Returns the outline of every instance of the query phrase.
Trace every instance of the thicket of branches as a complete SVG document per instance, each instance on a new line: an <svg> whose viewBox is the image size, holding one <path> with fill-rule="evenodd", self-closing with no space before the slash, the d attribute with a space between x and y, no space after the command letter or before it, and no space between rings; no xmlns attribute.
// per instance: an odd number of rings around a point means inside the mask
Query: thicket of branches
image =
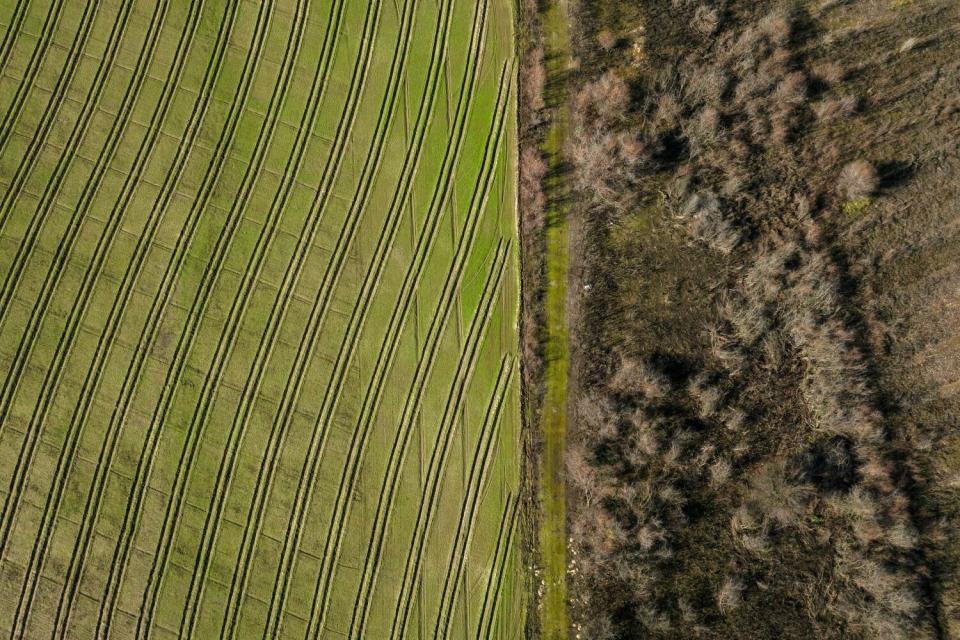
<svg viewBox="0 0 960 640"><path fill-rule="evenodd" d="M677 4L690 40L676 63L654 69L635 61L586 74L571 99L573 119L569 151L581 214L589 218L596 248L602 249L604 233L641 209L656 207L674 233L725 258L728 267L715 298L715 314L702 323L710 348L693 366L677 367L659 354L635 354L606 343L590 345L606 357L577 403L577 441L570 446L567 475L577 497L570 518L575 617L583 638L747 637L758 613L781 618L783 637L909 639L934 637L924 556L911 512L909 463L896 448L897 427L888 420L870 369L869 324L851 303L848 293L854 278L822 222L824 212L856 207L877 195L879 181L873 164L862 158L842 158L829 148L814 158L801 142L806 130L820 122L857 117L862 101L845 91L845 70L838 64L811 66L801 54L809 16L782 8L755 15L734 14L723 6ZM591 25L583 37L589 46L629 48L638 38L623 42ZM590 259L600 278L609 260L596 252ZM580 332L584 340L603 340L587 328Z"/></svg>

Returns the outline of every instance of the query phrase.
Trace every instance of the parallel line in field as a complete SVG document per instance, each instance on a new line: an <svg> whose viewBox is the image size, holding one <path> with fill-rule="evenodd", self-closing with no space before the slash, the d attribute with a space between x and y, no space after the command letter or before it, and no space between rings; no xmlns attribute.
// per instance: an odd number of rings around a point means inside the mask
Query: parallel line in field
<svg viewBox="0 0 960 640"><path fill-rule="evenodd" d="M434 200L429 208L425 229L421 234L413 261L405 277L399 299L393 306L394 310L382 344L372 378L365 394L360 414L360 426L354 430L348 453L348 459L338 487L333 514L327 532L323 556L312 603L307 635L318 635L323 627L336 566L334 561L339 558L346 523L349 518L351 503L349 498L365 453L369 434L379 409L385 377L392 364L406 318L418 286L427 256L436 238L441 212L446 201L447 188L434 190ZM365 283L364 289L373 288L363 305L355 307L351 322L350 362L370 303L381 275L377 274ZM459 155L459 142L453 154L449 153L439 182L448 186L453 174L453 157ZM462 141L466 111L462 110L462 116L454 127L454 138ZM398 207L389 243L394 244L399 226L402 210ZM467 89L461 88L461 96L471 96L477 76L473 75ZM461 86L466 85L469 74L465 72ZM448 12L444 29L450 20ZM478 24L475 15L474 28Z"/></svg>
<svg viewBox="0 0 960 640"><path fill-rule="evenodd" d="M325 199L316 202L305 222L305 229L300 238L309 237L309 241L300 243L298 253L287 266L282 285L277 292L265 332L245 383L218 472L216 490L212 492L211 502L205 521L200 555L196 560L191 582L191 620L195 620L210 559L220 526L220 517L226 496L230 489L237 452L242 445L253 406L253 400L257 395L265 367L271 356L274 343L286 312L292 292L300 279L308 250L313 242L321 215L313 215L327 203ZM391 68L390 79L383 101L391 104L386 110L381 104L378 122L352 204L345 220L350 230L345 240L342 231L337 251L328 266L337 265L336 273L324 290L328 291L336 288L343 265L343 259L352 241L359 219L355 214L369 194L372 176L378 171L386 139L385 134L394 110L395 99L401 71L405 66L407 52L412 34L411 17L416 5L416 1L405 4ZM234 628L237 611L229 609L236 595L235 572L222 632L228 627ZM189 622L187 630L192 631L193 622Z"/></svg>
<svg viewBox="0 0 960 640"><path fill-rule="evenodd" d="M350 630L350 637L363 637L372 594L379 570L379 557L392 510L400 470L405 458L414 421L419 411L422 395L437 355L441 333L445 328L463 273L467 259L472 251L475 235L484 211L489 193L489 176L492 169L496 143L491 144L499 136L506 99L501 75L500 90L491 125L488 129L483 163L478 174L470 205L466 213L455 258L448 272L439 304L443 310L432 318L417 367L398 425L388 460L387 468L378 495L378 502L366 558L356 596ZM475 39L473 45L482 49L483 26L475 24ZM477 11L477 16L485 16L486 6L485 2ZM450 187L449 176L444 188L443 204ZM479 66L478 62L471 72L475 80ZM467 111L471 108L472 98L467 96ZM477 54L473 59L479 61L482 56ZM465 112L461 121L467 120Z"/></svg>
<svg viewBox="0 0 960 640"><path fill-rule="evenodd" d="M129 201L135 181L152 152L158 129L180 75L187 51L196 30L203 2L191 4L191 14L180 33L171 70L164 84L163 92L151 119L151 129L141 142L133 169L128 175L117 201L113 206L107 227L98 242L94 255L85 272L83 282L71 307L71 314L57 346L55 362L47 372L54 376L45 378L42 410L35 409L31 427L39 431L62 379L62 370L76 338L78 326L86 313L95 287L122 220L120 204L125 191ZM90 374L95 372L98 380L109 344L99 335L95 355L83 384L78 406L74 412L65 438L66 446L60 447L53 481L45 502L38 534L32 551L27 577L34 573L42 575L47 548L61 503L63 494L84 429L86 419L77 420L79 407L84 404L89 406L91 395ZM168 5L166 1L158 5L151 27L156 26L147 54L139 61L119 111L120 117L113 125L107 146L111 147L105 166L113 159L124 128L143 84L146 67L161 33ZM86 185L81 201L83 214L89 209L103 175L103 170ZM25 626L38 584L35 579L27 599L23 619ZM119 299L124 298L119 314L129 299L122 284L113 303L114 310ZM125 275L130 274L131 261ZM19 607L15 620L19 619ZM136 89L130 91L135 82Z"/></svg>
<svg viewBox="0 0 960 640"><path fill-rule="evenodd" d="M176 538L182 509L206 419L216 394L217 387L236 344L238 333L248 309L247 304L265 263L281 217L278 212L272 212L272 217L265 221L265 231L258 235L257 242L247 263L238 292L233 298L224 328L220 334L211 364L205 374L199 400L194 408L178 463L172 491L173 499L167 503L161 532L153 558L137 624L138 636L150 637L153 632L153 619L166 575L166 569L173 543ZM169 393L153 416L158 425L164 423L182 379L183 366L194 345L208 301L239 228L240 214L248 204L251 193L258 180L276 129L277 122L286 100L295 63L299 54L305 19L303 8L305 0L301 0L285 48L279 77L274 85L268 109L269 118L261 125L254 149L254 158L245 170L240 189L228 213L228 230L220 236L204 275L213 274L203 295L194 299L186 331L181 333L176 352L183 355L175 368Z"/></svg>
<svg viewBox="0 0 960 640"><path fill-rule="evenodd" d="M264 636L271 635L271 629L275 635L279 630L280 618L283 612L289 578L293 561L295 557L293 550L297 548L298 544L290 544L290 538L288 532L278 572L274 585L267 625L264 631ZM350 242L356 230L358 217L354 216L349 222L351 229L342 228L337 244L338 248L337 255L337 272L333 279L333 284L320 288L324 293L323 297L318 299L311 313L311 326L307 333L312 337L306 342L310 344L310 351L313 352L313 345L316 340L316 332L322 326L328 307L329 298L340 276L340 270L343 266L342 261L346 255L338 249L346 246L343 240L344 233L348 233ZM305 465L309 464L311 460L318 461L322 452L322 444L325 440L325 435L317 437L319 430L315 428L314 435L311 441L310 452L305 460ZM345 335L331 379L338 379L341 386L345 367L340 365L344 362L345 345L346 337ZM304 491L306 487L301 480L298 490L298 499L292 518L296 517L297 509L304 507L304 501L310 497ZM296 380L293 386L288 385L284 392L287 398L292 388L296 389L291 406L295 405L302 381ZM330 391L331 387L328 385L323 406L329 408L331 395ZM324 275L324 283L330 282L330 274L333 262L328 265L327 271ZM356 335L351 340L352 344L349 357L352 358ZM383 242L385 228L381 235L380 247L385 247L388 243ZM326 411L322 408L317 417L321 421ZM368 194L369 184L364 190L364 201ZM301 361L301 371L306 365L307 361ZM285 423L289 423L289 414L283 418ZM298 353L298 359L302 358L303 350ZM274 458L271 465L275 462L276 452L270 457ZM379 278L374 278L374 282L379 283ZM410 169L412 165L407 165L406 169ZM299 540L299 531L295 537ZM281 582L283 586L278 591ZM313 473L317 470L314 466ZM419 158L418 152L415 158ZM409 188L409 182L405 185ZM391 235L396 233L394 229ZM390 226L385 223L385 227ZM285 428L280 431L285 432ZM312 482L308 484L312 487ZM277 593L281 594L279 598Z"/></svg>
<svg viewBox="0 0 960 640"><path fill-rule="evenodd" d="M45 145L50 143L49 136L65 101L65 93L72 82L98 14L101 0L95 0L87 5L56 84L40 118L38 128L19 161L17 167L0 200L0 236L13 213L18 198L27 191L25 185L38 160ZM13 262L6 270L0 296L0 327L4 324L14 292L13 288L19 281L22 269L33 250L38 235L45 220L42 216L33 216L18 246ZM16 121L6 121L22 100L17 100L10 107L4 117L4 123L0 128L0 153L4 152L10 135L14 134ZM6 408L6 383L0 395L0 429L2 429ZM80 107L77 123L82 118L94 87L91 87ZM94 78L99 78L104 67L101 60ZM57 21L63 0L58 0ZM43 197L33 194L39 202ZM109 50L109 46L105 51L104 60ZM116 33L115 29L111 34L111 39ZM62 156L67 152L64 146ZM72 134L68 142L74 139Z"/></svg>
<svg viewBox="0 0 960 640"><path fill-rule="evenodd" d="M17 3L12 14L2 41L0 41L0 76L6 71L8 59L17 39L29 5L29 0L17 0Z"/></svg>
<svg viewBox="0 0 960 640"><path fill-rule="evenodd" d="M88 92L76 125L72 130L63 154L59 157L50 181L46 184L26 236L18 246L13 265L7 270L0 295L0 327L7 318L10 302L18 288L40 232L52 209L57 193L89 126L96 105L99 101L130 14L131 4L123 7L122 17L114 23L106 53ZM40 296L35 302L31 312L31 330L19 342L13 364L5 379L0 396L0 426L4 422L22 377L23 369L35 343L42 314L47 302L40 303L53 292L51 284L58 282L67 263L67 257L72 250L78 236L82 218L74 211L58 246L52 262L45 275ZM11 201L0 204L0 231L16 203L16 194ZM6 533L0 533L0 549L4 549ZM34 143L49 134L49 126L41 137L34 137Z"/></svg>
<svg viewBox="0 0 960 640"><path fill-rule="evenodd" d="M122 119L115 121L105 142L101 160L86 184L80 198L81 205L73 211L69 236L65 243L62 239L52 267L46 272L39 297L34 304L15 357L14 375L9 374L3 390L9 392L4 408L9 407L22 379L23 366L32 354L42 327L46 310L65 271L69 255L76 243L83 216L97 190L105 172L105 168L115 153L126 124ZM65 342L61 337L56 349L54 360L46 370L42 387L32 414L9 485L9 493L0 512L0 555L5 554L17 503L24 486L35 451L43 419L52 403L72 338ZM137 68L142 70L151 59L157 43L167 3L157 5L151 20L150 31L153 37L148 45L140 50ZM133 76L127 86L123 100L128 115L142 85L142 77ZM72 335L75 335L80 309L71 308ZM100 258L105 255L104 234L98 241L95 254ZM84 286L89 285L93 271L91 262L84 273ZM38 219L46 216L50 210L51 195ZM6 417L5 411L0 411L0 420ZM85 130L88 124L88 119L80 127ZM102 84L97 91L97 101L102 88ZM59 190L60 182L54 187Z"/></svg>
<svg viewBox="0 0 960 640"><path fill-rule="evenodd" d="M287 534L282 556L281 573L275 582L271 602L278 602L276 589L280 589L279 603L273 610L271 625L280 617L289 587L289 579L302 533L303 519L309 511L316 475L326 442L330 416L334 414L342 391L345 376L355 353L357 342L366 314L366 309L379 282L378 272L368 272L361 297L363 307L355 304L351 317L348 333L341 342L334 372L328 385L308 452L298 487L292 521L287 530L294 533L293 537ZM427 252L432 245L441 208L437 199L439 191L435 189L427 222L433 225L428 233L425 226L413 265L407 273L402 289L401 300L411 295L419 279ZM377 253L385 257L385 252L393 243L399 228L401 209L409 192L411 175L407 174L398 186L403 185L403 196L397 190L391 208L392 229L389 234L389 241L385 243L382 234ZM338 552L331 553L332 535L329 531L318 579L317 590L321 595L332 574L331 564ZM315 628L319 633L325 608L324 598L320 597L320 608L315 598L311 611L311 621L308 627L308 636ZM452 168L450 150L459 149L459 144L449 147L444 167L438 180L438 185L449 184ZM396 304L386 340L398 332L398 310L408 305L409 301ZM434 58L430 77L435 86L430 90L431 104L427 114L432 114L432 106L436 91L435 76L439 69ZM418 119L417 148L422 143L424 110L422 103ZM455 140L462 137L462 121L454 134ZM351 451L351 459L356 460L357 447L355 439ZM450 13L442 22L442 30L446 34ZM334 514L334 519L344 511L338 507ZM382 356L377 368L381 370L385 362ZM344 494L342 481L338 503ZM339 549L339 540L333 547Z"/></svg>
<svg viewBox="0 0 960 640"><path fill-rule="evenodd" d="M221 458L217 479L206 514L199 551L194 563L188 600L188 609L181 624L181 636L185 627L187 637L192 635L202 597L213 550L219 533L223 508L227 495L231 488L236 459L246 434L254 402L258 395L264 371L271 357L293 293L299 282L322 216L313 208L304 221L304 228L301 232L296 254L289 261L280 286L277 290L273 305L254 359L244 385L225 448ZM406 14L397 37L408 41L412 34ZM382 146L384 140L382 127L379 122L372 144ZM397 68L398 60L406 61L406 47L398 57L398 48L394 49L393 67ZM224 623L234 627L237 613L228 611L229 623L225 618ZM388 92L395 86L392 79ZM285 202L285 201L275 208L282 209ZM329 287L336 287L336 279ZM381 110L381 118L386 113ZM372 154L367 154L368 161Z"/></svg>
<svg viewBox="0 0 960 640"><path fill-rule="evenodd" d="M404 572L391 626L391 640L404 637L412 600L413 589L419 580L426 534L435 513L439 491L446 465L449 443L473 376L486 329L496 301L499 295L509 249L509 244L506 251L498 252L499 263L489 272L483 298L486 308L479 308L472 321L468 340L469 348L458 361L457 370L449 391L440 425L428 464L427 479L420 496L416 523L407 556Z"/></svg>
<svg viewBox="0 0 960 640"><path fill-rule="evenodd" d="M365 86L373 45L379 24L380 1L375 4L368 6L365 25L365 35L360 60L355 64L350 94L347 99L338 129L338 139L340 143L328 159L325 176L329 180L321 192L328 193L339 172L346 147L346 142L350 135L354 124L360 96ZM177 479L180 483L177 493L178 509L186 488L186 480L180 481L186 468L187 477L192 469L192 461L198 449L199 438L195 438L190 449L189 458L191 462L185 465L182 454L177 473ZM231 320L227 322L227 332L235 332L241 322L246 309L243 303L236 305L239 299L235 299L231 311ZM173 539L173 534L164 540L166 531L171 525L175 528L178 518L170 518L169 504L164 524L164 529L161 533L161 541L165 544L159 549L165 560ZM204 382L204 390L201 395L206 399L216 385L210 385L210 373L217 371L217 377L226 357L218 364L215 357L215 363L209 370ZM160 588L155 588L147 610L147 633L151 632L150 617L155 607ZM192 420L188 439L194 435L196 425L201 421ZM221 337L216 352L218 356L224 352L222 348L225 332ZM247 279L246 286L247 294L251 284L257 277ZM151 579L155 573L156 561L158 556L154 556L154 567L151 571ZM158 581L163 581L164 574L161 570ZM246 272L250 274L250 263ZM258 274L262 264L256 270ZM232 343L228 348L232 350ZM334 165L331 171L330 164ZM235 314L239 319L234 318Z"/></svg>
<svg viewBox="0 0 960 640"><path fill-rule="evenodd" d="M231 587L230 603L246 590L249 567L260 529L266 497L269 493L273 480L279 453L284 447L288 428L300 393L306 368L312 359L317 343L317 332L322 325L332 287L321 288L323 295L315 300L305 338L300 343L292 370L297 374L289 377L277 409L283 412L278 420L274 419L268 447L259 469L255 497L255 515L252 534L249 519L245 529L238 563L240 567L240 579L235 572ZM404 163L388 216L388 220L395 218L395 211L407 197L420 155L424 135L432 113L432 106L437 86L436 81L437 53L435 48L431 64L433 71L427 74L433 85L424 93L430 95L429 104L420 106L419 129L412 144L404 158ZM279 623L279 618L283 611L282 604L278 607L276 586L283 578L278 575L271 601L271 606L277 615L270 614L264 636L270 635L272 626ZM232 605L230 609L234 614L227 628L233 629L237 607ZM284 551L292 558L288 535ZM287 561L281 560L281 571ZM318 421L323 414L322 410L317 417ZM265 481L263 476L265 468L267 473Z"/></svg>
<svg viewBox="0 0 960 640"><path fill-rule="evenodd" d="M54 0L51 4L43 24L39 38L12 100L0 122L0 152L4 151L18 119L22 113L25 100L46 57L47 50L61 18L64 0ZM88 33L81 34L93 20L83 22L88 17L92 3L88 3L71 48L64 63L64 69L58 79L58 84L64 80L64 71L68 71L72 60L76 59L76 47L79 43L81 48L85 43ZM5 71L9 56L14 46L16 38L12 38L3 53L2 68ZM99 0L96 9L93 13L94 17L99 9ZM22 21L25 16L20 16ZM48 105L48 110L53 100Z"/></svg>
<svg viewBox="0 0 960 640"><path fill-rule="evenodd" d="M491 455L497 446L504 401L508 394L514 371L514 361L504 356L493 394L487 409L472 461L467 486L460 509L453 545L447 567L441 599L434 628L434 638L449 638L453 612L456 606L460 583L471 546L478 509L487 480Z"/></svg>
<svg viewBox="0 0 960 640"><path fill-rule="evenodd" d="M133 290L132 284L139 276L145 262L146 255L164 215L154 205L149 215L121 281L117 283L118 297L114 299L103 334L99 336L96 353L86 375L80 396L80 402L71 416L70 430L84 424L104 371L104 364L108 359L114 345L114 340ZM66 632L70 612L83 564L81 558L88 550L92 524L90 519L92 503L97 500L97 511L105 484L105 476L110 464L104 465L104 449L109 445L116 446L117 423L112 419L97 461L91 461L95 469L92 488L88 493L82 522L73 548L64 586L60 593L55 617L54 634ZM120 212L125 211L143 170L153 153L161 125L166 116L175 88L181 77L187 54L204 8L202 2L193 6L197 17L189 33L189 40L184 48L186 32L182 33L173 65L164 83L163 91L137 155L134 167L124 184L111 212L111 218L121 218ZM191 122L196 119L196 103L191 113Z"/></svg>
<svg viewBox="0 0 960 640"><path fill-rule="evenodd" d="M303 156L318 112L318 108L329 76L328 72L333 50L339 38L345 0L339 0L331 6L324 38L321 57L318 63L308 102L309 106L305 111L298 130L295 146L299 151L295 163L297 168L293 173L292 179L288 181L279 204L275 201L272 206L284 207L293 185L301 182L295 178L302 166ZM224 629L230 629L226 633L226 637L233 637L237 618L239 613L240 603L235 601L237 580L236 571L230 583L226 616L221 623L221 637L224 637ZM309 231L300 234L297 248L303 251L313 247L319 223L319 216L307 216L304 222L305 226L309 225ZM295 292L296 283L288 289L296 300L300 298ZM249 519L244 525L245 533L249 526ZM298 272L296 279L298 283L300 276ZM297 269L302 269L302 265L298 265Z"/></svg>
<svg viewBox="0 0 960 640"><path fill-rule="evenodd" d="M515 529L518 510L519 496L512 499L508 498L501 521L496 548L491 563L491 571L485 588L483 601L478 619L475 640L482 640L491 638L491 628L499 602L500 589L509 555L512 548L511 543Z"/></svg>
<svg viewBox="0 0 960 640"><path fill-rule="evenodd" d="M222 169L226 150L232 145L240 117L246 103L253 77L259 65L259 59L270 19L265 4L261 4L252 36L253 45L247 49L241 76L217 142L188 215L186 225L165 269L158 296L154 298L148 317L140 336L136 358L126 372L121 393L123 400L117 403L111 420L123 424L149 354L156 343L162 319L165 315L178 277L197 229L203 208ZM144 436L135 476L130 485L123 522L110 566L110 572L98 613L98 636L108 636L116 606L120 588L145 497L161 425L151 418L148 430ZM188 124L190 143L181 145L174 163L176 168L165 176L167 190L157 196L154 205L166 209L182 173L212 96L212 90L218 77L236 20L237 3L229 3L230 15L228 34L218 33L216 60L208 66L205 78L207 93L200 92L194 108L203 103L200 115ZM210 273L208 268L204 273L196 295L200 297ZM166 386L161 393L161 402L167 390ZM167 372L174 369L172 363Z"/></svg>

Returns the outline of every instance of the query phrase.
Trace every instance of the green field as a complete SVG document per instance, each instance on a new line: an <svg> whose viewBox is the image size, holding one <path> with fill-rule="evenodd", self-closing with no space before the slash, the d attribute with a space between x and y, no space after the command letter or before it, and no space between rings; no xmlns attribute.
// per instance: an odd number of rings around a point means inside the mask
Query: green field
<svg viewBox="0 0 960 640"><path fill-rule="evenodd" d="M517 344L518 269L515 192L515 81L512 0L11 0L0 4L0 630L0 638L517 638L523 636L525 603L518 496L521 461Z"/></svg>

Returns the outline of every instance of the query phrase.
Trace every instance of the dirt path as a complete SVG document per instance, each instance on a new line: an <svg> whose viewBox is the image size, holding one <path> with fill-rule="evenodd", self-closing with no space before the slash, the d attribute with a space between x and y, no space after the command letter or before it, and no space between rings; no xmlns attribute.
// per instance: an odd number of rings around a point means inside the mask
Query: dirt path
<svg viewBox="0 0 960 640"><path fill-rule="evenodd" d="M541 428L545 443L541 463L540 497L543 509L540 542L544 581L541 602L541 633L545 640L565 640L569 633L566 580L566 498L564 464L567 430L567 412L569 357L569 331L566 305L569 261L568 201L565 183L563 152L567 135L568 115L565 81L570 59L570 44L567 0L553 0L543 14L545 56L548 84L546 100L552 114L544 149L549 168L546 187L549 202L547 214L546 249L547 279L545 297L545 394Z"/></svg>

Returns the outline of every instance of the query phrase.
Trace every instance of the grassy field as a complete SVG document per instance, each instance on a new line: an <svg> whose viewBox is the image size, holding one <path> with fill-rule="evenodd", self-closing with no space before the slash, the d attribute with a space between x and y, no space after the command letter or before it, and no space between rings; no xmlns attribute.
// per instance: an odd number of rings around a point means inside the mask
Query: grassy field
<svg viewBox="0 0 960 640"><path fill-rule="evenodd" d="M517 350L518 265L515 210L515 77L512 3L501 0L274 0L225 2L172 0L17 0L0 6L0 493L0 633L9 638L428 638L517 638L525 626L517 501L521 461Z"/></svg>

